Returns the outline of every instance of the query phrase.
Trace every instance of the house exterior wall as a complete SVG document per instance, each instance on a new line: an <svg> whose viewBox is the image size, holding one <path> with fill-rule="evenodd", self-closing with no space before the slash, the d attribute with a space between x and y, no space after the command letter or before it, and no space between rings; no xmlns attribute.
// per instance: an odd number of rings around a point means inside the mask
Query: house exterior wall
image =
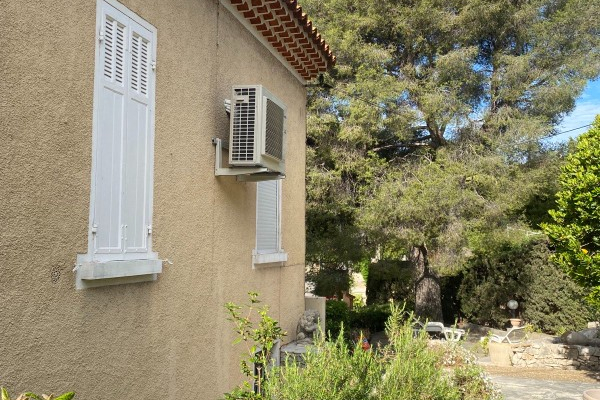
<svg viewBox="0 0 600 400"><path fill-rule="evenodd" d="M216 0L122 0L123 4L158 29L154 168L153 249L160 257L171 261L154 282L75 290L73 269L77 254L86 254L90 197L93 93L96 29L96 0L61 0L28 2L5 0L0 10L0 384L12 391L59 392L75 390L79 399L142 398L218 398L241 379L236 367L242 347L231 345L234 337L223 306L227 301L244 302L247 291L257 291L292 340L298 319L304 309L304 196L305 90L301 83ZM237 182L233 177L214 177L215 150L210 137L228 137L228 120L223 105L233 84L263 84L288 106L286 178L283 182L282 241L289 258L284 266L252 269L251 252L254 247L256 183Z"/></svg>

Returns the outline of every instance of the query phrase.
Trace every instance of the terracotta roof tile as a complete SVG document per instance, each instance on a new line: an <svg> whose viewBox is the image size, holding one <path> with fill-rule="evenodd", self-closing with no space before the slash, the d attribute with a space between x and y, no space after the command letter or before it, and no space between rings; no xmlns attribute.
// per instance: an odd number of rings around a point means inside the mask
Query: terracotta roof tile
<svg viewBox="0 0 600 400"><path fill-rule="evenodd" d="M278 53L282 55L300 76L307 80L313 79L319 74L335 64L336 58L308 17L296 0L227 0L234 6L255 29L262 34Z"/></svg>

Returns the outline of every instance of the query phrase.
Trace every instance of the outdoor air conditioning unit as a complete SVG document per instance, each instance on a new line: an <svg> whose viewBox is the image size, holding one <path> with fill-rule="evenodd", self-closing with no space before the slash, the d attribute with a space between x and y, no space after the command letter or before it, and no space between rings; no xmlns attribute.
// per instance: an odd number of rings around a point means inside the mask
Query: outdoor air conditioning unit
<svg viewBox="0 0 600 400"><path fill-rule="evenodd" d="M239 85L232 88L230 123L229 154L229 164L233 167L262 167L274 172L285 174L285 156L284 152L286 111L286 106L281 101L260 85Z"/></svg>

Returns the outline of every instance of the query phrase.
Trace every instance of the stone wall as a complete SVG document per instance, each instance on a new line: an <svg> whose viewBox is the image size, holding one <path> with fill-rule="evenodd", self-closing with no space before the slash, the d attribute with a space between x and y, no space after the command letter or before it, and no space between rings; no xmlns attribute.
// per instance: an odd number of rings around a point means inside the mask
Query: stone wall
<svg viewBox="0 0 600 400"><path fill-rule="evenodd" d="M511 361L513 366L522 367L538 367L573 370L578 369L597 371L600 370L600 347L560 344L543 341L545 342L522 343L511 345Z"/></svg>

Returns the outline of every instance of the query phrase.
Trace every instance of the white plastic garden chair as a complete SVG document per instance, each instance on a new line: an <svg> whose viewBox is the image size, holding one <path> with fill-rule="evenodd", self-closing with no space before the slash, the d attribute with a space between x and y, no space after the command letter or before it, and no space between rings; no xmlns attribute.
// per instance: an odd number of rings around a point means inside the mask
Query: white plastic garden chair
<svg viewBox="0 0 600 400"><path fill-rule="evenodd" d="M525 334L525 325L520 327L514 327L510 328L504 336L500 335L494 334L490 336L490 340L493 342L501 343L505 341L510 344L518 343L524 338Z"/></svg>

